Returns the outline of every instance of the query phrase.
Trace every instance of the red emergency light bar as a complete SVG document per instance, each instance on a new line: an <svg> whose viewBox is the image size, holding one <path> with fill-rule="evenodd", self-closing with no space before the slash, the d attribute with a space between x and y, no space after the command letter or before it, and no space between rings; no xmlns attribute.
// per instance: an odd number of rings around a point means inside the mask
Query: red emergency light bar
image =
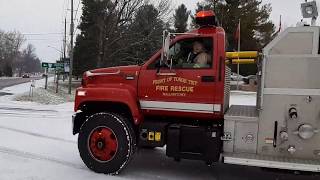
<svg viewBox="0 0 320 180"><path fill-rule="evenodd" d="M210 10L206 11L201 11L196 14L196 22L199 26L203 27L201 26L216 26L218 25L214 11Z"/></svg>
<svg viewBox="0 0 320 180"><path fill-rule="evenodd" d="M215 16L215 13L211 10L207 11L201 11L196 14L196 18L202 18L206 17Z"/></svg>

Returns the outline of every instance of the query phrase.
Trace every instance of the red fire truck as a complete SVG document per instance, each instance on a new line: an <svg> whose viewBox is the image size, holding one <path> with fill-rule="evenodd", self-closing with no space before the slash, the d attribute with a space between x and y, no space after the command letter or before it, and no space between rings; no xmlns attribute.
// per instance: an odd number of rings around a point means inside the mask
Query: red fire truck
<svg viewBox="0 0 320 180"><path fill-rule="evenodd" d="M203 11L196 14L196 20L200 28L187 33L177 34L164 33L164 47L143 64L134 66L103 68L89 71L84 74L81 88L77 89L74 109L76 113L73 117L73 134L78 134L78 146L81 157L87 167L98 173L117 174L126 166L132 157L137 147L143 148L166 147L166 155L176 160L184 159L201 160L208 164L221 161L226 163L287 169L316 171L320 170L319 161L311 162L309 168L303 168L306 164L299 161L292 162L294 158L300 158L300 153L295 156L294 151L298 151L298 145L286 144L285 139L291 138L291 134L282 125L278 118L277 123L259 124L267 121L259 119L261 107L233 106L229 108L230 89L229 85L230 69L226 66L225 35L224 29L218 26L214 12L210 11ZM305 125L302 130L298 130L293 138L297 138L310 130L310 126ZM299 108L291 103L290 113L300 114ZM311 159L319 159L320 151L318 155L312 155L302 158ZM261 136L258 127L270 127L267 131L263 131ZM306 137L315 136L316 130L314 127L314 133ZM282 157L286 157L292 161L284 161ZM319 148L315 146L314 153ZM284 110L285 114L290 111ZM281 147L281 151L276 149Z"/></svg>

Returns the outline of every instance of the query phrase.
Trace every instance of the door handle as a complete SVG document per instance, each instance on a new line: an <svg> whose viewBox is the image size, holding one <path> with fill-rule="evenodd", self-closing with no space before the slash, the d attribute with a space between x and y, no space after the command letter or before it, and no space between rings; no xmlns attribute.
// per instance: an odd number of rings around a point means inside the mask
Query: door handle
<svg viewBox="0 0 320 180"><path fill-rule="evenodd" d="M202 76L201 79L202 82L215 82L215 77L213 76Z"/></svg>
<svg viewBox="0 0 320 180"><path fill-rule="evenodd" d="M156 74L159 76L176 76L176 72L173 72L163 73L160 72Z"/></svg>

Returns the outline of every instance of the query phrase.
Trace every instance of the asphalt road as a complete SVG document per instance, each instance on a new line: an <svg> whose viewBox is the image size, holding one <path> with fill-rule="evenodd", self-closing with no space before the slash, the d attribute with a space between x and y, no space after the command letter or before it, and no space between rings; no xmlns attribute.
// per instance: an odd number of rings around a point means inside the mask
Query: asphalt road
<svg viewBox="0 0 320 180"><path fill-rule="evenodd" d="M6 87L9 87L15 85L24 83L29 82L32 80L37 80L42 78L40 77L34 77L30 78L14 78L4 79L0 79L0 90Z"/></svg>
<svg viewBox="0 0 320 180"><path fill-rule="evenodd" d="M212 166L206 166L204 162L200 161L192 161L182 159L179 163L170 158L166 157L165 148L147 149L138 149L132 161L124 171L118 176L114 177L106 176L94 173L85 167L78 154L76 141L70 133L71 124L70 119L72 112L71 106L68 105L60 107L62 109L41 108L37 108L43 105L25 106L19 106L13 105L10 107L4 102L0 109L0 179L58 179L64 176L66 177L61 179L132 179L147 179L164 180L168 179L179 180L236 180L320 180L320 173L306 173L296 174L290 171L231 165L218 163ZM11 83L26 82L30 79L11 80ZM4 178L6 173L14 177ZM17 139L24 139L18 143L15 143ZM0 80L1 86L4 86L3 81ZM76 178L76 174L81 177Z"/></svg>

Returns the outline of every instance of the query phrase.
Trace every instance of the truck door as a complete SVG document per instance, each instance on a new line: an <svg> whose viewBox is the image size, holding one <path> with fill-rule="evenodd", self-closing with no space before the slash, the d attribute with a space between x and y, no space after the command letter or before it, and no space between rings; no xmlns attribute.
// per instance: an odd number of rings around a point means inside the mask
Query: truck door
<svg viewBox="0 0 320 180"><path fill-rule="evenodd" d="M198 38L184 38L173 43L170 47L170 54L172 59L173 65L171 69L168 67L159 67L159 63L161 56L160 52L155 56L142 68L139 80L139 90L138 94L141 107L145 112L149 113L161 111L164 113L172 112L170 113L182 114L176 112L184 112L194 114L210 116L216 112L221 112L221 102L217 102L215 97L217 76L217 67L216 54L214 50L214 46L215 42L213 37Z"/></svg>

